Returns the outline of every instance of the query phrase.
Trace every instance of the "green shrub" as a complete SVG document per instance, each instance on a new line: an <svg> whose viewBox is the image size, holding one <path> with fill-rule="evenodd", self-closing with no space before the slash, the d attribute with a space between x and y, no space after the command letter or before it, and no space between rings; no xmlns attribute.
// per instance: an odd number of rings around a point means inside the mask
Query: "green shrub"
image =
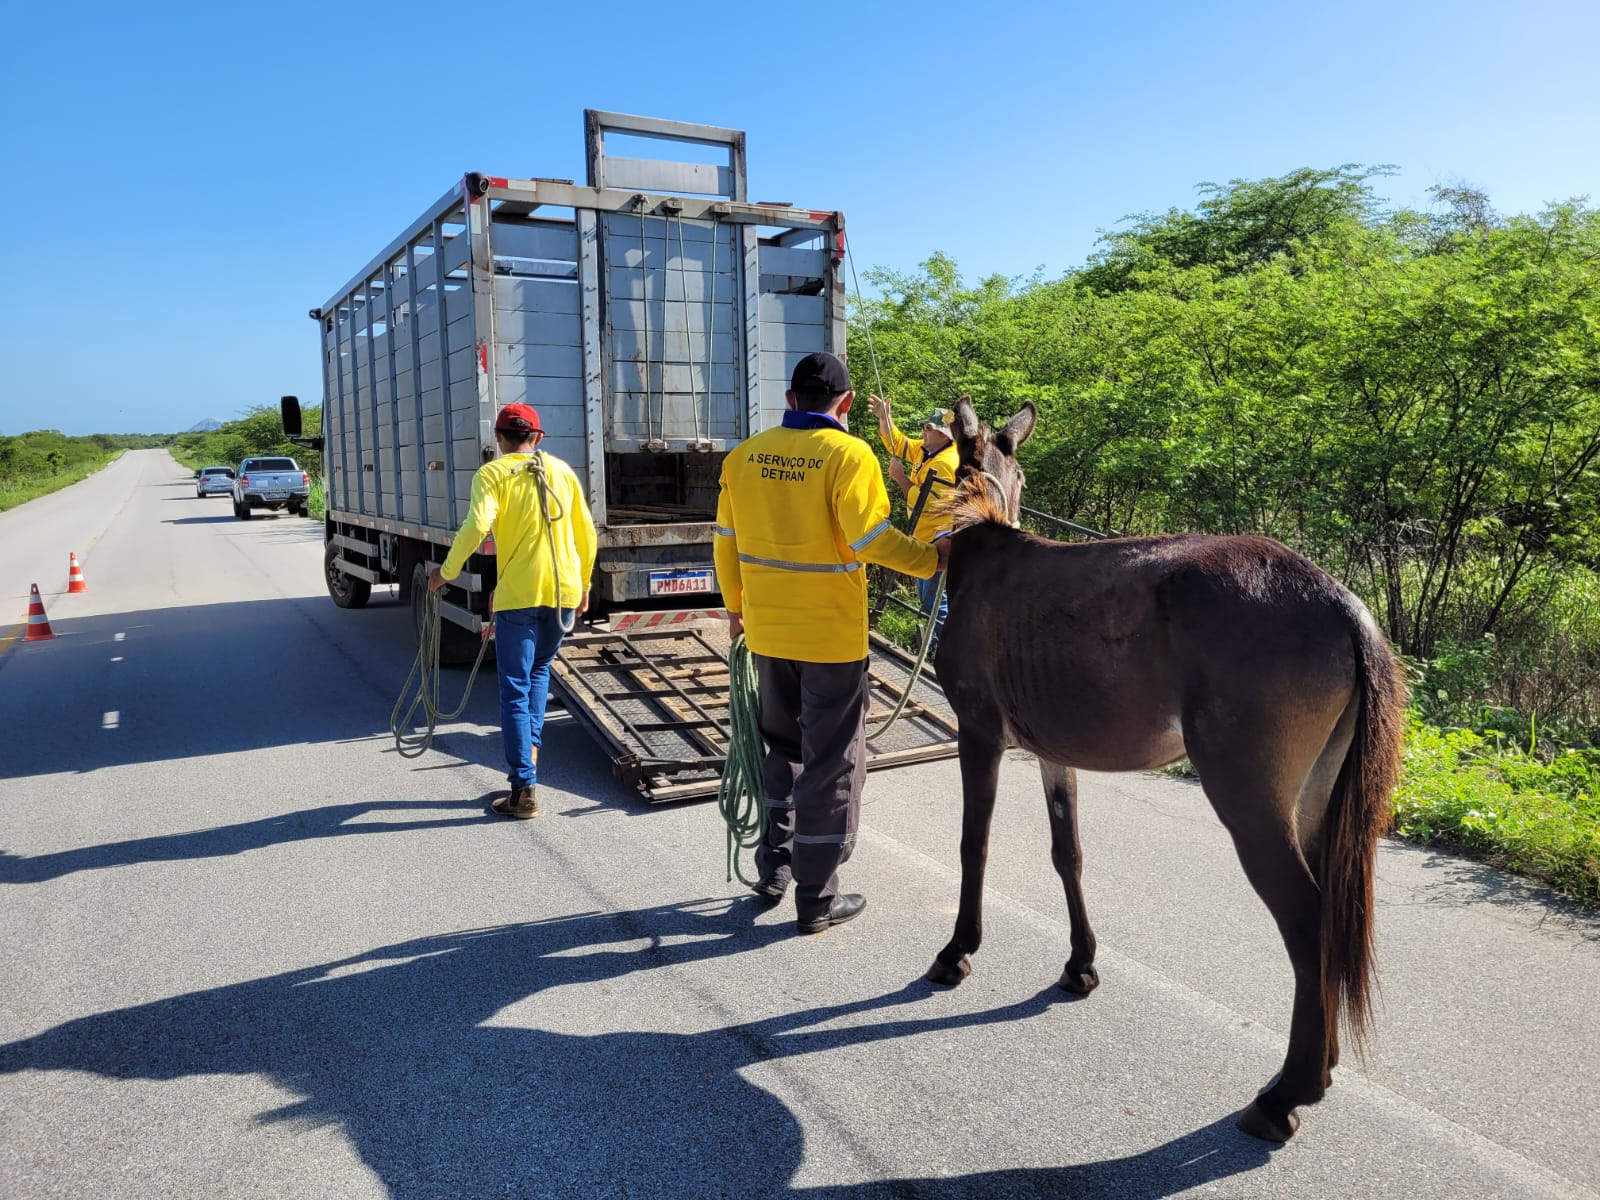
<svg viewBox="0 0 1600 1200"><path fill-rule="evenodd" d="M1413 717L1409 724L1403 776L1395 800L1395 833L1410 840L1464 851L1508 869L1546 881L1564 893L1586 903L1600 902L1600 750L1569 748L1544 761L1532 736L1527 746L1500 744L1471 729L1441 729Z"/></svg>

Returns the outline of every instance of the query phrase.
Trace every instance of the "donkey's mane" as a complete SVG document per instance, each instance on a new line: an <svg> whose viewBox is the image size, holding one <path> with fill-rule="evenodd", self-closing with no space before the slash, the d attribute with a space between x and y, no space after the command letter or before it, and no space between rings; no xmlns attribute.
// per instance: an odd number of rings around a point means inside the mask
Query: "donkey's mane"
<svg viewBox="0 0 1600 1200"><path fill-rule="evenodd" d="M982 475L971 474L954 488L940 504L940 509L952 516L952 531L957 532L982 524L994 524L1010 528L1011 523L1008 513L994 498Z"/></svg>

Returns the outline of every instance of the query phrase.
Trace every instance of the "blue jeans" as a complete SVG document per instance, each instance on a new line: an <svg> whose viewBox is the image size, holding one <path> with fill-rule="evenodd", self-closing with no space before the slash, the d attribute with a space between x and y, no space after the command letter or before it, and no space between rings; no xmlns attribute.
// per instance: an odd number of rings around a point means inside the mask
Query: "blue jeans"
<svg viewBox="0 0 1600 1200"><path fill-rule="evenodd" d="M537 783L537 750L541 743L549 685L549 668L563 638L562 621L571 621L572 608L534 607L499 611L495 616L496 659L499 681L502 733L510 787L514 790Z"/></svg>
<svg viewBox="0 0 1600 1200"><path fill-rule="evenodd" d="M932 608L934 592L941 579L941 574L937 573L930 578L916 580L922 614L926 619ZM932 638L929 645L929 662L937 649L942 630L948 615L948 596L941 593Z"/></svg>

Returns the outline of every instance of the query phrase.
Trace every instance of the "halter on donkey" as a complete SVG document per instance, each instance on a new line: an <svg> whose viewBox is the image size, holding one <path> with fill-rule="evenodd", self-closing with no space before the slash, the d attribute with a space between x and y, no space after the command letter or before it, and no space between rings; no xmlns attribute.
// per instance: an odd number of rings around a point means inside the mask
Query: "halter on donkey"
<svg viewBox="0 0 1600 1200"><path fill-rule="evenodd" d="M1246 875L1279 926L1293 967L1295 990L1288 1050L1280 1076L1239 1115L1241 1130L1282 1142L1299 1127L1295 1107L1321 1100L1338 1059L1341 1011L1358 1047L1370 1023L1373 863L1400 765L1405 687L1388 643L1359 599L1305 558L1269 538L1186 535L1073 544L1052 542L1014 528L1024 476L1014 454L1035 428L1030 404L997 431L979 422L967 398L956 409L961 484L951 499L955 527L947 578L952 614L935 658L938 677L957 715L964 802L960 907L953 936L928 971L933 981L953 985L965 978L980 942L983 877L1001 753L1009 746L1025 747L1040 760L1050 819L1052 861L1065 886L1072 951L1059 982L1066 990L1085 994L1097 985L1094 939L1083 901L1075 767L1108 772L1149 769L1189 756L1207 797L1231 836Z"/></svg>

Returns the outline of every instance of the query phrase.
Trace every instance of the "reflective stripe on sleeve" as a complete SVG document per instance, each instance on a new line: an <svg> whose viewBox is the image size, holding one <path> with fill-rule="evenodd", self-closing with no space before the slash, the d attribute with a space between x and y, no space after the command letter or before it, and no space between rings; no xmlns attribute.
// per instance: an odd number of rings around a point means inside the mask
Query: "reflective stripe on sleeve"
<svg viewBox="0 0 1600 1200"><path fill-rule="evenodd" d="M845 844L854 840L852 836L847 834L821 835L805 835L795 834L793 840L796 844Z"/></svg>
<svg viewBox="0 0 1600 1200"><path fill-rule="evenodd" d="M843 564L804 563L760 557L740 552L738 556L740 562L783 570L802 572L829 573L851 573L861 569L860 562Z"/></svg>
<svg viewBox="0 0 1600 1200"><path fill-rule="evenodd" d="M731 528L727 528L719 525L714 525L714 534L726 537L735 537L735 531Z"/></svg>
<svg viewBox="0 0 1600 1200"><path fill-rule="evenodd" d="M890 520L886 518L860 538L850 544L852 550L858 552L864 547L869 544L889 528Z"/></svg>

